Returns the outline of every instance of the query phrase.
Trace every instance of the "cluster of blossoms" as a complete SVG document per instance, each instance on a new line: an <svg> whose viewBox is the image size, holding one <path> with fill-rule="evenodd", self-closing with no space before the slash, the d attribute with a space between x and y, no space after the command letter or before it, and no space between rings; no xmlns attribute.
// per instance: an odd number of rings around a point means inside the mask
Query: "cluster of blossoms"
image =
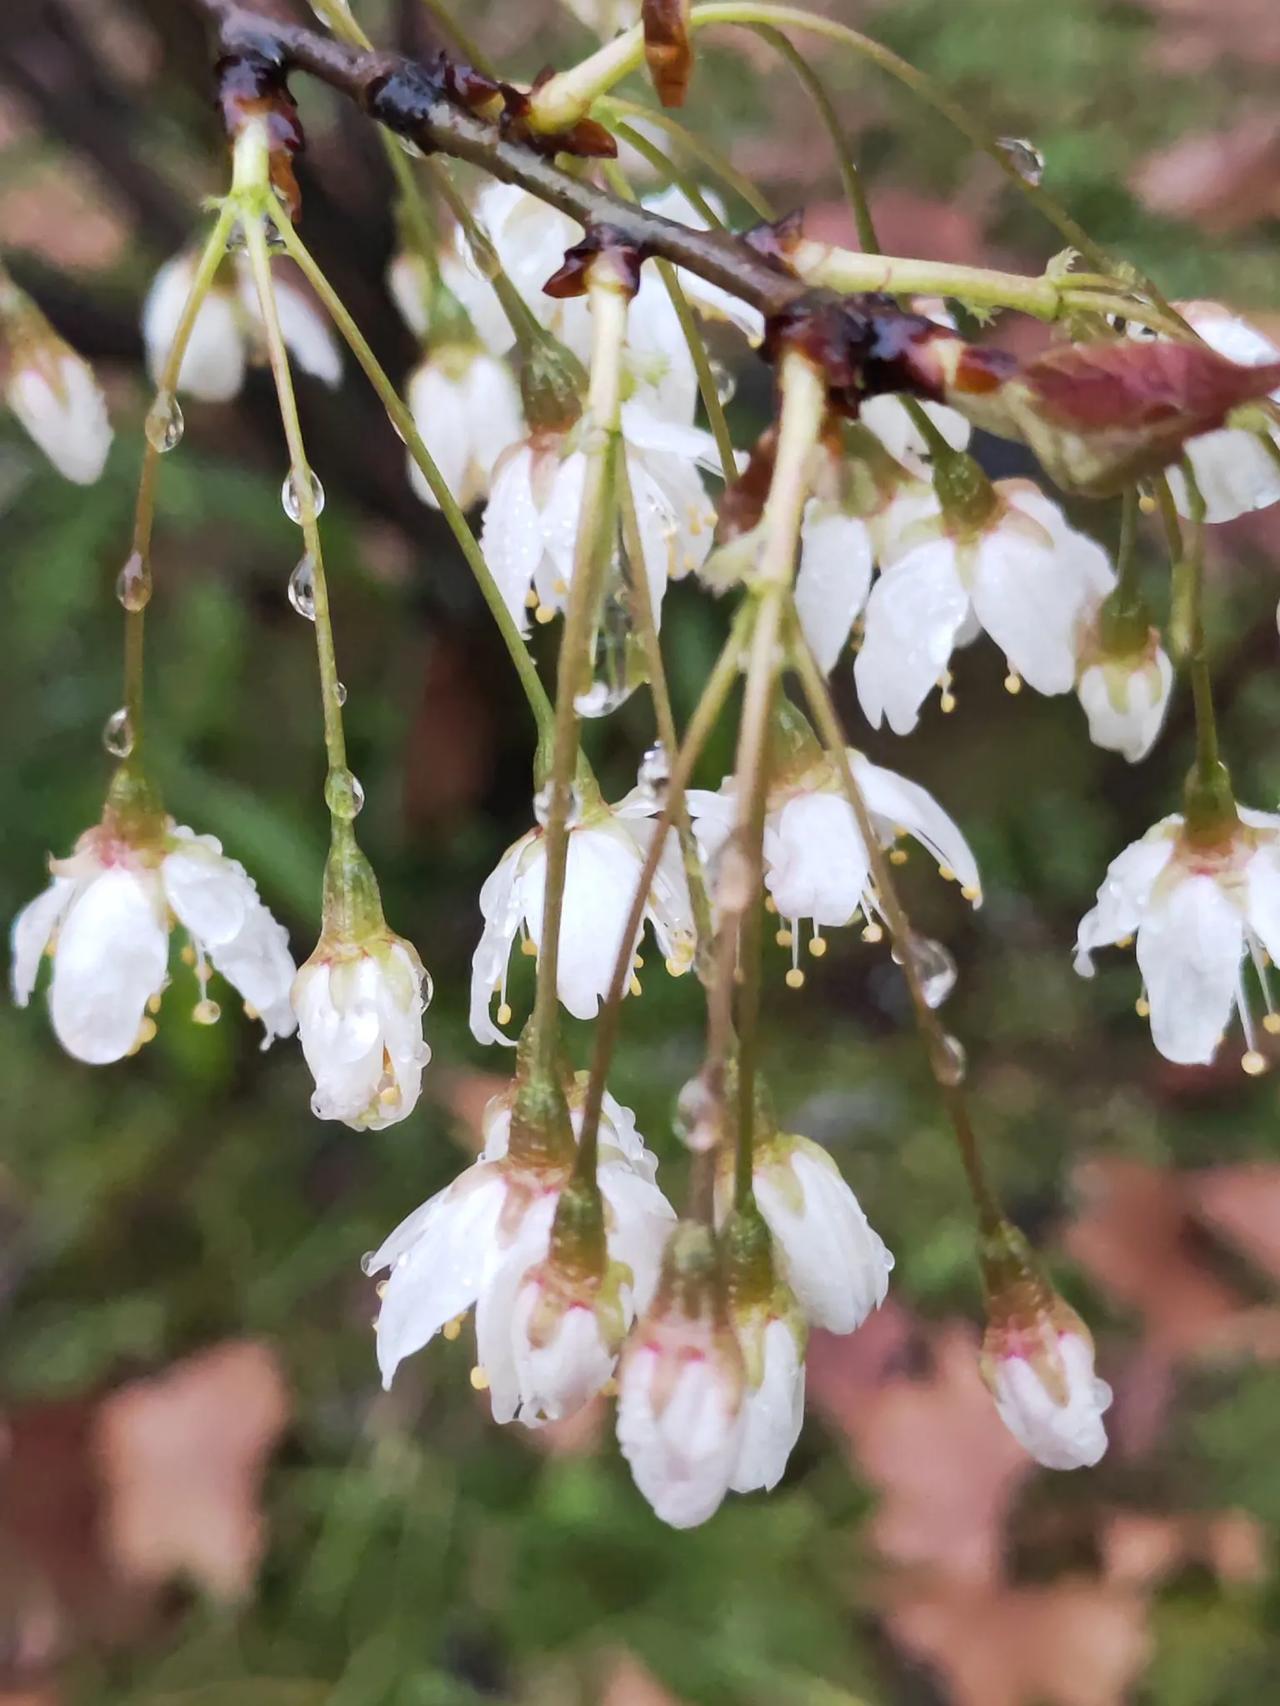
<svg viewBox="0 0 1280 1706"><path fill-rule="evenodd" d="M646 928L673 976L699 963L699 897L733 948L750 785L764 822L758 867L798 987L802 941L820 959L828 930L856 924L873 944L891 930L925 1023L956 980L943 946L902 933L885 870L912 837L975 907L983 895L977 862L961 829L923 787L836 741L824 745L769 674L758 771L684 793L690 845L670 836L669 753L653 748L630 795L610 806L584 768L539 792L532 828L505 853L479 893L482 928L472 965L469 1024L478 1043L517 1046L512 1082L486 1109L479 1159L407 1218L363 1264L381 1282L376 1355L387 1386L403 1360L476 1313L475 1388L489 1392L494 1420L540 1427L616 1389L618 1440L639 1488L661 1518L679 1528L706 1521L728 1493L775 1486L802 1425L808 1332L852 1333L885 1298L892 1259L831 1157L811 1140L779 1130L757 1083L754 1121L729 1115L730 1050L686 1089L680 1119L702 1187L696 1215L676 1216L630 1109L561 1067L539 1008L593 1020L623 970L635 995ZM1029 479L990 480L969 453L970 420L946 402L859 396L856 421L842 418L831 384L804 444L788 548L798 565L787 605L822 677L836 671L856 635L853 683L869 724L910 734L935 687L953 710L952 655L985 633L1007 661L1007 689L1078 695L1094 742L1136 763L1160 735L1174 668L1134 580L1132 539L1113 561ZM304 610L319 627L332 824L320 941L301 969L247 874L214 840L172 822L127 745L103 814L13 926L13 994L26 1005L49 956L51 1023L65 1050L92 1065L132 1055L154 1035L180 926L201 1023L218 1019L212 975L231 985L270 1041L296 1033L314 1080L314 1114L376 1132L413 1111L430 1056L422 1025L432 986L414 947L387 927L376 880L351 828L362 797L345 761L327 608L314 580ZM388 288L425 352L407 384L409 412L436 472L409 471L421 497L483 507L480 547L514 633L570 610L577 575L595 573L589 500L602 432L583 405L583 364L597 357L595 299L549 290L592 234L520 188L491 184L438 256L408 249L392 263ZM1154 1041L1170 1060L1209 1061L1238 1010L1251 1072L1263 1067L1241 969L1251 957L1268 1004L1267 958L1280 954L1280 816L1243 809L1204 754L1182 814L1167 818L1115 861L1079 931L1076 967L1088 976L1095 948L1135 937ZM616 349L619 508L596 625L591 686L561 702L578 716L605 715L639 683L622 557L657 633L668 579L700 572L714 590L751 577L771 515L711 552L718 516L703 476L721 468L714 439L695 424L699 375L675 299L651 268L629 289ZM264 236L243 230L224 284L185 253L160 270L144 308L144 341L160 392L226 402L253 361L270 360L289 425L288 360L331 387L343 369L329 324L299 282L273 275ZM1086 1328L1047 1288L1015 1231L982 1201L989 1325L982 1364L1001 1418L1040 1463L1065 1470L1099 1460L1109 1399ZM97 478L111 434L93 375L0 275L8 402L69 479ZM1264 403L1187 442L1184 468L1169 475L1169 505L1198 527L1280 499L1280 438ZM1204 343L1240 367L1274 363L1278 353L1247 325L1209 303L1183 309ZM769 346L759 310L680 268L688 304ZM546 972L534 1018L517 1045L507 978L515 940ZM317 501L300 498L293 440L285 507L318 552ZM646 204L660 219L701 226L695 206L675 188ZM236 187L257 146L265 171L265 129L236 150ZM241 216L277 219L275 202L240 203ZM940 304L915 332L950 326Z"/></svg>

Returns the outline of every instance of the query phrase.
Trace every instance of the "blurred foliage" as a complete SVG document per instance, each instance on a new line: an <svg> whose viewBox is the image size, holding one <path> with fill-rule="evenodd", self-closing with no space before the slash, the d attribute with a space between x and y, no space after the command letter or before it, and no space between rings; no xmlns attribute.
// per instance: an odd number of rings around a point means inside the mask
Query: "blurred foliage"
<svg viewBox="0 0 1280 1706"><path fill-rule="evenodd" d="M466 1073L501 1069L469 1039L465 995L480 879L528 820L529 728L455 556L426 511L383 513L359 466L330 481L323 448L364 431L382 477L398 478L400 448L377 412L354 413L355 380L334 400L304 387L304 408L330 495L325 522L352 753L369 801L360 825L394 927L416 940L434 976L432 1094L407 1123L373 1137L314 1122L297 1047L260 1054L246 1021L196 1027L179 967L155 1042L125 1067L91 1072L59 1054L40 1008L0 1011L0 1114L4 1129L1 1383L9 1405L87 1394L223 1336L260 1335L280 1347L295 1399L294 1426L266 1489L269 1548L253 1601L229 1611L192 1594L145 1646L76 1660L68 1699L147 1706L455 1706L492 1697L558 1704L599 1700L610 1654L626 1648L683 1700L765 1706L941 1701L947 1693L884 1640L865 1523L875 1497L850 1470L844 1441L812 1415L784 1486L770 1497L733 1501L702 1531L674 1535L650 1516L608 1440L586 1455L550 1455L491 1423L467 1383L468 1333L413 1360L388 1398L378 1394L358 1255L456 1170L463 1153L449 1099ZM920 927L950 942L963 969L951 1016L970 1047L975 1112L995 1171L1021 1220L1052 1247L1077 1161L1103 1151L1173 1169L1280 1156L1274 1084L1164 1068L1131 1011L1137 973L1120 955L1090 984L1073 976L1067 950L1108 858L1171 805L1191 750L1185 697L1153 757L1136 772L1088 745L1075 700L1008 699L992 652L979 646L959 662L959 710L900 742L859 729L846 669L841 698L867 751L933 787L970 834L986 877L986 906L972 918L914 857L905 882ZM283 456L258 382L237 410L190 410L187 442L164 464L149 645L149 715L157 776L174 815L222 838L289 926L300 958L314 939L323 844L319 711L311 636L285 599L298 537L278 505ZM1278 232L1263 220L1226 243L1144 213L1125 185L1136 160L1191 128L1213 128L1266 84L1247 62L1174 77L1157 67L1159 17L1121 0L903 0L867 11L867 25L1005 131L1032 136L1048 157L1047 181L1098 238L1155 271L1169 292L1274 303ZM118 440L104 481L74 493L43 468L8 424L0 432L7 640L0 684L0 902L11 915L98 810L108 770L95 733L118 698L119 613L110 591L126 548L145 394L135 368L114 369ZM829 1144L898 1258L895 1291L928 1318L978 1310L963 1184L886 956L843 936L801 994L782 989L783 956L770 962L768 1075L788 1122ZM1093 1477L1037 1483L1034 1498L1071 1513L1092 1502L1280 1518L1275 1368L1235 1364L1180 1383L1173 1425L1140 1459L1117 1450ZM876 190L906 187L919 198L918 252L932 253L927 208L979 207L991 241L1035 269L1058 245L904 94L828 45L817 54ZM1153 1706L1262 1706L1280 1674L1277 1579L1231 1590L1190 1565L1168 1579L1153 1608L1154 1659L1136 1698ZM1209 595L1228 746L1243 799L1270 809L1280 796L1274 602L1261 533L1234 533ZM835 177L766 52L739 57L722 37L702 62L689 122L757 166L782 137L769 190L782 205L835 199ZM698 991L652 970L627 1016L613 1087L679 1179L669 1110L699 1056ZM175 196L215 184L202 88L156 81L135 124L173 149L144 156ZM524 76L586 39L552 10L492 0L465 20ZM430 778L455 725L427 684L442 652L475 684L454 715L484 721L478 769L456 810L432 805ZM688 710L714 651L723 616L692 588L675 590L664 632L678 708ZM59 316L71 336L86 301L134 304L163 238L139 212L140 231ZM1140 1324L1063 1260L1060 1281L1096 1322L1104 1367ZM651 731L635 704L598 736L604 773L621 792ZM313 186L339 161L336 197L351 202L351 170L329 101L311 93ZM37 164L77 173L82 160L49 128L3 156L6 187ZM738 404L745 433L764 395L753 377ZM377 290L377 232L354 259ZM727 731L703 768L712 786L727 762ZM156 7L119 8L140 28Z"/></svg>

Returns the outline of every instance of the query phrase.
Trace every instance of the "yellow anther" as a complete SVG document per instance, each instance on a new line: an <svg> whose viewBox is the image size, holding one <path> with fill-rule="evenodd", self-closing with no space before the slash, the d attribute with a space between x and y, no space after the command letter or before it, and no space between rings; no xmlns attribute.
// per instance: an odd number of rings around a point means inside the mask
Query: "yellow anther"
<svg viewBox="0 0 1280 1706"><path fill-rule="evenodd" d="M677 977L684 975L688 968L687 963L683 963L673 956L665 959L664 966L670 976Z"/></svg>
<svg viewBox="0 0 1280 1706"><path fill-rule="evenodd" d="M908 860L908 853L907 849L895 847L889 852L889 859L891 863L897 866L904 865Z"/></svg>
<svg viewBox="0 0 1280 1706"><path fill-rule="evenodd" d="M1138 1016L1144 1018L1148 1017L1151 1011L1149 1002L1145 996L1140 996L1135 1002L1135 1011Z"/></svg>
<svg viewBox="0 0 1280 1706"><path fill-rule="evenodd" d="M794 940L792 931L788 928L779 928L775 934L775 940L778 946L786 948L791 946Z"/></svg>
<svg viewBox="0 0 1280 1706"><path fill-rule="evenodd" d="M619 1384L616 1378L610 1377L601 1388L601 1395L610 1398L617 1396L619 1389Z"/></svg>
<svg viewBox="0 0 1280 1706"><path fill-rule="evenodd" d="M189 967L195 966L197 959L196 951L189 942L183 946L180 956L183 963Z"/></svg>
<svg viewBox="0 0 1280 1706"><path fill-rule="evenodd" d="M553 582L553 592L559 597L563 597L567 595L569 590L568 584L563 578L559 577Z"/></svg>
<svg viewBox="0 0 1280 1706"><path fill-rule="evenodd" d="M381 1299L385 1297L389 1284L389 1280L383 1280L378 1282L375 1288L377 1297Z"/></svg>
<svg viewBox="0 0 1280 1706"><path fill-rule="evenodd" d="M1016 695L1021 691L1023 683L1021 678L1016 671L1011 670L1004 680L1004 687L1009 694Z"/></svg>
<svg viewBox="0 0 1280 1706"><path fill-rule="evenodd" d="M208 1026L216 1023L220 1017L221 1010L218 1003L206 997L197 1002L192 1011L192 1018L195 1023Z"/></svg>
<svg viewBox="0 0 1280 1706"><path fill-rule="evenodd" d="M525 603L528 608L532 609L536 609L541 601L537 590L531 587L527 592L525 596Z"/></svg>
<svg viewBox="0 0 1280 1706"><path fill-rule="evenodd" d="M1126 934L1117 940L1115 946L1122 949L1127 949L1133 945L1134 939L1133 934Z"/></svg>
<svg viewBox="0 0 1280 1706"><path fill-rule="evenodd" d="M787 970L784 981L787 987L794 989L799 989L804 986L805 978L804 971L796 966Z"/></svg>
<svg viewBox="0 0 1280 1706"><path fill-rule="evenodd" d="M961 890L962 897L974 904L979 901L981 897L981 890L972 885L964 885Z"/></svg>
<svg viewBox="0 0 1280 1706"><path fill-rule="evenodd" d="M764 906L767 913L773 914L777 914L777 906L775 901L771 895L765 895Z"/></svg>
<svg viewBox="0 0 1280 1706"><path fill-rule="evenodd" d="M392 1084L382 1089L378 1096L379 1103L387 1109L398 1105L402 1098L401 1091L398 1085Z"/></svg>
<svg viewBox="0 0 1280 1706"><path fill-rule="evenodd" d="M876 944L883 939L884 932L882 926L872 921L862 931L862 940L867 943Z"/></svg>
<svg viewBox="0 0 1280 1706"><path fill-rule="evenodd" d="M639 978L632 974L629 984L629 990L632 995L639 996L642 992L642 988Z"/></svg>
<svg viewBox="0 0 1280 1706"><path fill-rule="evenodd" d="M1156 497L1150 493L1141 493L1137 504L1141 512L1146 515L1154 514L1158 507Z"/></svg>
<svg viewBox="0 0 1280 1706"><path fill-rule="evenodd" d="M939 866L939 876L944 880L948 882L952 882L956 881L956 873L952 867L944 864Z"/></svg>
<svg viewBox="0 0 1280 1706"><path fill-rule="evenodd" d="M641 954L636 953L633 959L633 968L637 971L642 970L645 962Z"/></svg>
<svg viewBox="0 0 1280 1706"><path fill-rule="evenodd" d="M161 1006L161 997L158 993L152 995L147 1002L147 1010L150 1014L154 1015L159 1013Z"/></svg>
<svg viewBox="0 0 1280 1706"><path fill-rule="evenodd" d="M508 1003L504 1001L499 1005L496 1015L497 1022L502 1025L510 1024L512 1017L512 1009Z"/></svg>
<svg viewBox="0 0 1280 1706"><path fill-rule="evenodd" d="M556 613L554 607L539 603L534 610L534 617L536 622L541 625L546 625L552 621Z"/></svg>
<svg viewBox="0 0 1280 1706"><path fill-rule="evenodd" d="M456 1341L460 1336L465 1319L465 1315L460 1315L445 1323L442 1332L445 1339L451 1342Z"/></svg>
<svg viewBox="0 0 1280 1706"><path fill-rule="evenodd" d="M530 937L524 935L521 939L521 953L528 957L536 957L538 953L538 944Z"/></svg>
<svg viewBox="0 0 1280 1706"><path fill-rule="evenodd" d="M808 945L810 954L817 959L825 955L828 945L826 939L819 935L814 935Z"/></svg>
<svg viewBox="0 0 1280 1706"><path fill-rule="evenodd" d="M489 1386L489 1378L483 1367L476 1365L470 1372L470 1385L477 1391L485 1391Z"/></svg>
<svg viewBox="0 0 1280 1706"><path fill-rule="evenodd" d="M956 699L954 694L948 691L941 694L939 701L940 710L945 714L949 714L955 711L956 705Z"/></svg>
<svg viewBox="0 0 1280 1706"><path fill-rule="evenodd" d="M1280 1013L1268 1012L1262 1020L1263 1027L1268 1034L1275 1035L1280 1034Z"/></svg>
<svg viewBox="0 0 1280 1706"><path fill-rule="evenodd" d="M145 1016L140 1025L135 1046L140 1048L153 1040L157 1034L157 1027L154 1019Z"/></svg>
<svg viewBox="0 0 1280 1706"><path fill-rule="evenodd" d="M1267 1070L1268 1064L1265 1056L1257 1050L1249 1049L1241 1058L1241 1066L1244 1072L1251 1076L1259 1076Z"/></svg>
<svg viewBox="0 0 1280 1706"><path fill-rule="evenodd" d="M243 1012L245 1017L251 1021L256 1021L260 1019L261 1015L258 1009L250 1002L247 1001L243 1003Z"/></svg>

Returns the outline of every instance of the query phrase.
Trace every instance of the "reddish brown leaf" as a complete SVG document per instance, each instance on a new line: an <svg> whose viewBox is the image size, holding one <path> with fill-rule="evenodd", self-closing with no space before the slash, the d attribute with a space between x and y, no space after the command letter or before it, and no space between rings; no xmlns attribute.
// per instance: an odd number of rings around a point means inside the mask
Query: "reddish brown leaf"
<svg viewBox="0 0 1280 1706"><path fill-rule="evenodd" d="M646 60L652 82L664 108L684 106L693 67L693 50L688 28L689 0L643 0L642 15Z"/></svg>

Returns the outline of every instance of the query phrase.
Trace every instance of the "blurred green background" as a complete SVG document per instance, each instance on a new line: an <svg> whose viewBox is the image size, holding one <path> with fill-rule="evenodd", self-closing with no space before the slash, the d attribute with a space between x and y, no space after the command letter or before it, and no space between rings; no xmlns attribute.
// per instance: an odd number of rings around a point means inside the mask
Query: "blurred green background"
<svg viewBox="0 0 1280 1706"><path fill-rule="evenodd" d="M1076 701L1005 695L1000 660L983 644L959 660L957 711L901 742L860 725L846 663L836 673L853 740L933 788L973 840L987 899L975 916L915 856L903 876L917 924L951 944L962 972L947 1015L969 1048L975 1112L997 1179L1098 1336L1101 1369L1117 1388L1112 1453L1095 1472L1026 1474L953 1356L957 1320L981 1319L963 1186L887 954L842 935L799 994L783 989L781 951L769 963L766 1070L786 1123L829 1144L897 1258L892 1304L855 1339L814 1344L810 1416L785 1482L772 1496L734 1500L695 1534L664 1530L631 1486L604 1414L554 1443L494 1427L468 1383L471 1329L406 1364L389 1397L377 1385L360 1253L461 1166L484 1081L507 1063L471 1042L465 1014L480 881L529 820L530 728L477 596L439 521L409 495L395 434L353 373L338 394L302 383L307 444L329 494L324 526L353 765L367 792L360 828L394 927L415 940L435 980L427 1093L408 1122L373 1136L315 1122L296 1044L261 1055L247 1021L195 1026L179 969L153 1043L127 1065L92 1071L58 1052L41 1007L0 1009L0 1394L11 1425L0 1531L0 1661L17 1701L461 1706L474 1701L938 1706L1263 1706L1280 1685L1280 1592L1272 1565L1280 1343L1280 1148L1274 1082L1242 1077L1233 1040L1213 1070L1163 1064L1133 1010L1133 962L1114 954L1091 985L1073 976L1068 949L1109 858L1173 805L1191 750L1185 693L1152 757L1136 771L1088 746ZM14 272L109 383L118 435L105 478L86 492L62 484L7 420L0 424L0 516L6 621L0 688L0 901L11 916L99 811L109 770L98 732L119 698L120 613L111 591L127 548L145 405L136 310L155 267L201 228L199 200L222 182L202 28L172 0L17 1L0 30L0 240ZM1270 1L910 0L871 6L830 4L931 71L999 131L1033 138L1048 159L1045 180L1102 243L1150 268L1170 296L1217 295L1280 325L1280 38ZM315 939L325 827L313 637L285 597L300 538L278 504L284 459L268 383L256 373L235 405L187 408L186 439L162 467L147 685L153 762L168 808L243 860L304 958ZM810 42L850 132L890 251L1040 269L1060 244L941 123L869 68ZM305 235L398 378L414 357L380 285L393 240L384 163L362 120L297 79L310 145L302 173ZM830 148L765 45L720 34L703 52L687 120L825 234L846 234ZM1242 800L1271 810L1280 798L1273 516L1217 532L1208 607L1228 751ZM677 1201L682 1167L669 1116L701 1046L698 990L652 970L628 1011L612 1090L635 1109ZM99 1419L110 1395L143 1388L162 1397L140 1461L159 1466L153 1578L133 1581L120 1558ZM288 1388L288 1419L258 1492L254 1441L235 1443L242 1393L216 1373L165 1421L164 1370L236 1340L261 1341ZM591 38L550 0L487 0L464 20L513 77L585 51ZM687 714L724 629L724 610L687 585L670 595L663 634L678 709ZM640 697L594 734L603 775L621 793L653 731ZM763 373L720 335L716 352L742 368L734 421L746 443L767 403ZM380 40L428 43L425 7L355 3ZM728 721L700 779L714 787L729 760ZM1076 519L1110 541L1118 518L1099 507ZM1153 547L1149 590L1163 610L1166 578Z"/></svg>

